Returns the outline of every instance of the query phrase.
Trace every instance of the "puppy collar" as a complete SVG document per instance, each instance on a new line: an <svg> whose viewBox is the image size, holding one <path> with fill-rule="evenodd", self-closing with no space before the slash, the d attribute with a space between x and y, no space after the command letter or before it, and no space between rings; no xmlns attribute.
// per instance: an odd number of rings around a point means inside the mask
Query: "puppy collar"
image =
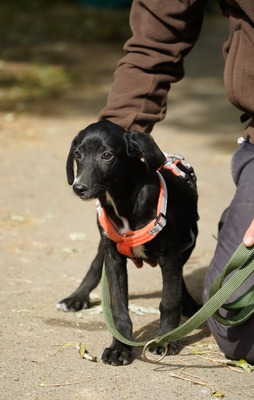
<svg viewBox="0 0 254 400"><path fill-rule="evenodd" d="M161 169L170 169L172 173L182 178L186 179L191 183L195 183L195 176L191 167L183 162L184 158L178 155L165 154L166 160L165 162L157 171L160 182L160 190L157 208L157 216L144 227L135 231L129 231L123 234L120 234L107 215L99 200L96 201L98 219L107 236L117 244L117 249L119 253L133 260L137 267L142 267L142 260L136 259L131 248L147 243L156 237L166 225L166 215L168 195L167 187L164 179L162 175L159 171ZM190 174L193 179L190 180L186 173L181 170L178 166L181 162L189 170ZM153 266L157 265L151 260L143 259Z"/></svg>

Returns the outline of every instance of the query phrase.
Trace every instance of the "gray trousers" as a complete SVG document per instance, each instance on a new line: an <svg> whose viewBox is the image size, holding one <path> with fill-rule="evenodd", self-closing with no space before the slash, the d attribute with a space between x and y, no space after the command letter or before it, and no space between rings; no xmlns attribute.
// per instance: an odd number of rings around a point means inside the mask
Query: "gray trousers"
<svg viewBox="0 0 254 400"><path fill-rule="evenodd" d="M203 302L207 301L211 284L215 278L222 270L242 240L247 229L254 218L254 145L244 141L232 158L232 174L236 187L235 195L231 203L222 216L220 223L220 230L218 236L218 241L214 256L208 269L205 280L203 294ZM231 327L223 325L212 318L208 320L209 327L221 351L228 357L232 359L244 359L249 362L254 363L254 315L248 320L239 326ZM249 278L238 290L231 299L234 299L247 291L250 287L254 285L254 273Z"/></svg>

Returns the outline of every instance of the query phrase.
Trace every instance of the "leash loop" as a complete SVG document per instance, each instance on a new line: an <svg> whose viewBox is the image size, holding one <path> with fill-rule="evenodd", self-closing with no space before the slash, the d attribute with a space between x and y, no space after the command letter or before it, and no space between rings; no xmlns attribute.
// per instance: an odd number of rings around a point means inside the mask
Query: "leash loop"
<svg viewBox="0 0 254 400"><path fill-rule="evenodd" d="M203 306L203 307L184 323L175 329L148 342L137 342L127 339L116 329L111 310L110 293L104 267L102 277L102 304L105 322L109 330L116 339L125 344L138 347L144 347L143 355L146 360L153 362L160 362L166 355L166 351L156 361L150 359L147 355L147 349L155 344L166 349L167 345L172 342L178 340L191 332L211 317L218 318L216 311L225 304L232 295L254 271L254 246L247 248L241 243L234 253L222 272L214 282L210 299ZM246 301L242 309L247 311L246 315L233 323L236 325L243 322L254 313L254 301ZM229 271L232 272L238 270L222 285L224 278L228 275ZM247 292L247 299L251 293Z"/></svg>
<svg viewBox="0 0 254 400"><path fill-rule="evenodd" d="M154 339L151 340L145 344L144 348L143 346L142 356L145 360L150 362L151 363L157 363L164 359L168 352L168 348L167 346L163 346L164 352L157 358L156 359L148 356L149 352L149 349L152 347L150 346L157 343L157 341L158 340Z"/></svg>

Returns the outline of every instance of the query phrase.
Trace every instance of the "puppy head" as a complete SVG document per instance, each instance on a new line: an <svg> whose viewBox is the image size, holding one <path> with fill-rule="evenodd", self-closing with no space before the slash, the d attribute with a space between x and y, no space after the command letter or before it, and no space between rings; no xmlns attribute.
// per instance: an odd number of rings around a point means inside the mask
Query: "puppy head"
<svg viewBox="0 0 254 400"><path fill-rule="evenodd" d="M127 132L117 125L105 120L90 125L79 133L74 139L71 146L67 160L66 168L68 183L73 186L73 191L83 199L88 199L96 197L110 189L113 185L118 184L128 178L131 168L135 159L135 169L138 163L143 159L149 172L155 171L165 162L165 157L153 140L149 134L133 132ZM74 161L78 169L75 175L74 173Z"/></svg>
<svg viewBox="0 0 254 400"><path fill-rule="evenodd" d="M83 130L79 132L73 141L67 158L66 169L68 183L73 186L73 191L83 199L88 199L97 197L104 192L105 193L110 187L123 179L127 174L131 160L126 153L126 143L124 139L125 131L119 126L110 122L105 120L90 125ZM76 173L74 173L74 162L76 165Z"/></svg>
<svg viewBox="0 0 254 400"><path fill-rule="evenodd" d="M94 138L94 146L89 146L92 147L91 152L93 153L97 150L95 149L96 145L96 135L104 142L103 138L106 134L110 139L110 136L118 130L124 132L124 130L116 125L108 121L99 121L101 122L94 123L86 127L85 129L81 130L73 140L70 149L67 159L66 166L66 171L68 183L71 185L73 184L75 178L74 171L74 161L76 161L77 167L81 160L80 155L84 155L85 149L87 153L87 148L86 142L89 141L89 137Z"/></svg>

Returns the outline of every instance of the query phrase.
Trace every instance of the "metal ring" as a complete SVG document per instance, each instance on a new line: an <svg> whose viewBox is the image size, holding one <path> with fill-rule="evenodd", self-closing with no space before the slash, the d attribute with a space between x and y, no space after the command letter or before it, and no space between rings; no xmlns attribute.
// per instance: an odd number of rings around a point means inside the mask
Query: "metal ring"
<svg viewBox="0 0 254 400"><path fill-rule="evenodd" d="M149 346L154 343L156 343L156 339L153 339L151 340L145 344L145 345L142 352L142 356L145 360L150 362L153 363L157 363L164 359L168 352L168 348L167 346L163 346L164 350L163 354L156 359L151 358L147 356L147 351L149 350Z"/></svg>

